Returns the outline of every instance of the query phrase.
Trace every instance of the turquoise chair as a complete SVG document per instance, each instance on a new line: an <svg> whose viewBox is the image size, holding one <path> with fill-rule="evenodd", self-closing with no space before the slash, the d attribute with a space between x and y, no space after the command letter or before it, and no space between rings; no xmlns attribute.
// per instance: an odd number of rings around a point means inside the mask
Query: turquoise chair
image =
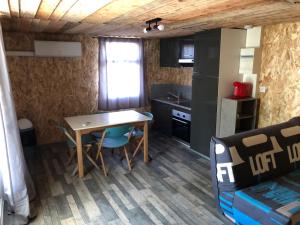
<svg viewBox="0 0 300 225"><path fill-rule="evenodd" d="M76 155L77 151L77 144L76 142L67 130L66 128L53 121L54 125L67 137L67 144L70 151L70 156L68 160L67 164L70 164ZM82 149L83 153L85 156L91 163L94 166L98 169L100 170L100 169L96 162L94 161L90 155L90 151L95 141L92 135L86 134L87 135L82 135L81 139L83 148ZM78 170L78 166L77 164L73 172L72 171L72 175L75 175Z"/></svg>
<svg viewBox="0 0 300 225"><path fill-rule="evenodd" d="M100 157L101 162L103 171L105 176L107 176L107 172L104 161L103 156L103 148L112 150L116 148L120 148L123 147L124 152L128 165L129 170L131 170L131 167L128 155L128 151L126 147L126 146L129 142L133 128L132 126L128 125L124 125L122 126L114 127L105 129L103 133L102 132L102 137L98 139L97 145L98 147L98 151L96 157L96 161ZM127 137L126 134L130 134Z"/></svg>
<svg viewBox="0 0 300 225"><path fill-rule="evenodd" d="M132 156L132 159L129 161L132 162L132 161L135 157L141 148L141 146L144 142L144 134L143 130L139 129L140 128L135 128L133 132L132 133L132 138L133 138L137 140L138 140L138 142L137 147L136 147ZM150 118L152 120L149 120L149 125L151 125L153 121L153 114L150 112L142 112L140 113ZM149 156L148 156L151 161L153 159Z"/></svg>

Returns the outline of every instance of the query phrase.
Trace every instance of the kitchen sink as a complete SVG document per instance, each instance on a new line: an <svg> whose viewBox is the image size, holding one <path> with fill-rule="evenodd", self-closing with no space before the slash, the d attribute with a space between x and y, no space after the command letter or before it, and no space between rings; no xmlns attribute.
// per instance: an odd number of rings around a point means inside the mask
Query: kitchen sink
<svg viewBox="0 0 300 225"><path fill-rule="evenodd" d="M157 99L163 101L168 102L173 104L182 105L180 106L190 107L191 105L191 101L187 99L179 99L179 102L176 98L172 97L169 97L170 96L166 97L161 97Z"/></svg>

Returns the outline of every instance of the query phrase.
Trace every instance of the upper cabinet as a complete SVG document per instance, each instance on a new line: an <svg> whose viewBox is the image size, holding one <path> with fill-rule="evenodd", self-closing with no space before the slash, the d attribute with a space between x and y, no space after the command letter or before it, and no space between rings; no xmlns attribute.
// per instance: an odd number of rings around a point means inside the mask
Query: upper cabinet
<svg viewBox="0 0 300 225"><path fill-rule="evenodd" d="M194 37L192 36L186 36L184 37L168 38L160 39L160 66L163 67L175 67L188 66L193 67L193 63L184 64L180 64L178 60L184 58L189 59L193 59L194 55Z"/></svg>
<svg viewBox="0 0 300 225"><path fill-rule="evenodd" d="M180 67L180 65L178 62L180 51L179 38L167 38L165 39L160 39L160 66L163 67Z"/></svg>
<svg viewBox="0 0 300 225"><path fill-rule="evenodd" d="M210 30L201 32L196 34L195 37L194 44L195 48L194 69L194 75L206 76L210 77L211 76L218 76L219 72L220 53L221 35L221 29L216 29L214 30Z"/></svg>

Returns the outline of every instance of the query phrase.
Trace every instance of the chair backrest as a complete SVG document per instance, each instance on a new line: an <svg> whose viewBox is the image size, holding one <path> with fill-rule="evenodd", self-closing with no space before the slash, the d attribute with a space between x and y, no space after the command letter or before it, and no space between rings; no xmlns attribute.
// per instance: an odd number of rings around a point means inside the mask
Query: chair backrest
<svg viewBox="0 0 300 225"><path fill-rule="evenodd" d="M150 122L149 120L148 123L150 126L153 122L153 119L154 117L152 113L150 112L142 112L140 113L150 118L151 118Z"/></svg>
<svg viewBox="0 0 300 225"><path fill-rule="evenodd" d="M141 112L141 114L142 114L152 119L151 120L152 122L153 118L153 114L150 112Z"/></svg>
<svg viewBox="0 0 300 225"><path fill-rule="evenodd" d="M57 122L53 120L50 120L52 121L48 121L52 124L62 132L68 139L67 141L75 145L76 147L76 142L67 130L66 128L61 125Z"/></svg>
<svg viewBox="0 0 300 225"><path fill-rule="evenodd" d="M105 131L105 137L115 138L116 137L121 137L128 133L130 133L133 129L134 128L130 125L125 125L121 126L109 128L106 128Z"/></svg>

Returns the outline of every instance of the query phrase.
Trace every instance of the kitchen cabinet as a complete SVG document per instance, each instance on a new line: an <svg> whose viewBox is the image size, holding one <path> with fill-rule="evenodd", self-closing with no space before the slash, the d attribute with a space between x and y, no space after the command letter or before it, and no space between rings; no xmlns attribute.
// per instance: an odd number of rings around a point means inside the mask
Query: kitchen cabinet
<svg viewBox="0 0 300 225"><path fill-rule="evenodd" d="M154 118L153 129L159 130L161 132L169 136L173 135L172 134L172 108L174 108L173 106L165 103L153 100L151 102L151 110L153 114Z"/></svg>
<svg viewBox="0 0 300 225"><path fill-rule="evenodd" d="M201 32L195 35L194 44L194 69L193 74L197 76L217 76L219 73L220 50L221 38L221 29L213 29L215 30L210 30Z"/></svg>
<svg viewBox="0 0 300 225"><path fill-rule="evenodd" d="M178 62L179 58L183 57L186 53L190 51L190 46L194 44L194 36L183 36L185 37L168 38L160 39L160 66L163 67L181 67L182 65ZM189 58L193 58L193 53L186 57ZM188 64L187 66L193 67L193 64Z"/></svg>
<svg viewBox="0 0 300 225"><path fill-rule="evenodd" d="M191 113L189 108L185 106L181 106L173 103L169 103L165 101L162 101L153 99L151 102L151 111L153 114L154 118L152 128L161 132L169 136L173 135L172 134L172 111L173 109L190 114Z"/></svg>
<svg viewBox="0 0 300 225"><path fill-rule="evenodd" d="M219 136L220 132L220 126L221 106L222 98L232 95L233 91L232 83L241 79L239 72L240 49L244 47L246 42L246 31L242 29L225 29L217 29L200 32L195 35L194 68L192 82L192 104L191 139L191 148L203 155L209 157L210 142L211 136Z"/></svg>
<svg viewBox="0 0 300 225"><path fill-rule="evenodd" d="M160 66L163 67L180 67L180 65L178 62L180 51L179 38L167 38L165 39L160 39Z"/></svg>

